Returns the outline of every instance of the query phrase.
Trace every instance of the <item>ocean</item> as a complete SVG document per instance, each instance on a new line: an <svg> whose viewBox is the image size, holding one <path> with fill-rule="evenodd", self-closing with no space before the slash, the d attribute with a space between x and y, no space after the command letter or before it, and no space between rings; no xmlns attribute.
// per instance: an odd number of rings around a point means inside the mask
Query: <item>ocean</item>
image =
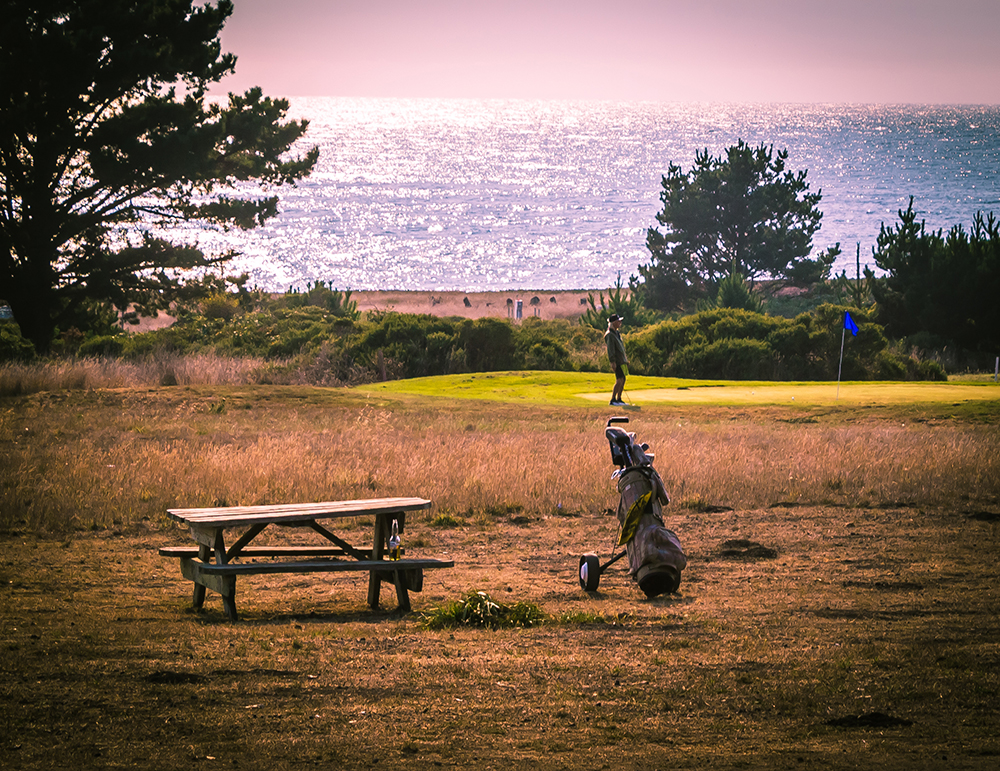
<svg viewBox="0 0 1000 771"><path fill-rule="evenodd" d="M740 105L416 99L292 98L290 116L311 121L302 145L320 147L318 168L295 188L279 188L281 215L251 233L197 231L198 242L209 249L232 248L241 253L229 269L250 274L252 284L273 292L319 280L353 290L423 290L604 289L635 274L649 260L644 239L660 208L660 181L671 162L689 170L699 149L718 155L739 139L788 151L788 169L806 170L811 192L821 191L822 226L813 241L815 254L838 242L844 252L834 267L853 276L859 247L862 265L875 266L871 255L881 224L894 225L912 195L918 215L932 230L971 225L976 211L1000 213L1000 106L844 105Z"/></svg>

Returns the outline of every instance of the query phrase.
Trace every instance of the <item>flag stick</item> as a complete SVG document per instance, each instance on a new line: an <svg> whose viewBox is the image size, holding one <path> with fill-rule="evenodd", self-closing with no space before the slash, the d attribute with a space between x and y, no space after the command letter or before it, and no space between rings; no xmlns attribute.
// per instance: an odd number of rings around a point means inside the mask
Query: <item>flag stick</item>
<svg viewBox="0 0 1000 771"><path fill-rule="evenodd" d="M836 400L839 400L839 392L841 377L843 356L845 339L846 335L846 324L842 331L842 341L840 353L840 361L838 366L838 370L837 393Z"/></svg>

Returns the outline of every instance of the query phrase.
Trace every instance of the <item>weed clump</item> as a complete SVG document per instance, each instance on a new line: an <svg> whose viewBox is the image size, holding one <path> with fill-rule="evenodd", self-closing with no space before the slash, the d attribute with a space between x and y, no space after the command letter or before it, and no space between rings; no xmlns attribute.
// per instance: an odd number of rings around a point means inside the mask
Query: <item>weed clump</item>
<svg viewBox="0 0 1000 771"><path fill-rule="evenodd" d="M536 625L544 619L544 615L538 606L532 603L518 602L507 605L494 601L487 592L473 590L460 600L451 603L423 614L423 625L429 629L439 629L459 627L473 627L499 629L521 627L528 628Z"/></svg>
<svg viewBox="0 0 1000 771"><path fill-rule="evenodd" d="M441 513L429 522L432 527L443 528L457 528L465 524L462 520L455 517L450 514Z"/></svg>

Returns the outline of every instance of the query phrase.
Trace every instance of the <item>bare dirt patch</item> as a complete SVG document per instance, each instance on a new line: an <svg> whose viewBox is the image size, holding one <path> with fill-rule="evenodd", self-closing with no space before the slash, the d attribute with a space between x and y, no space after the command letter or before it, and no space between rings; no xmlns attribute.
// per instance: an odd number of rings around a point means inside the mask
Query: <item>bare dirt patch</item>
<svg viewBox="0 0 1000 771"><path fill-rule="evenodd" d="M522 318L536 316L543 319L576 319L588 309L588 295L592 294L595 300L599 299L600 291L572 290L547 291L513 290L508 292L408 291L362 291L352 292L351 299L356 302L360 311L375 310L471 318L493 317L516 318L517 302L521 303Z"/></svg>
<svg viewBox="0 0 1000 771"><path fill-rule="evenodd" d="M607 570L593 595L581 591L576 574L579 554L592 550L608 556L617 522L599 510L527 519L515 512L444 528L418 518L408 528L408 554L453 557L456 569L428 573L411 615L401 617L387 605L375 613L366 608L365 581L355 576L257 576L237 583L242 622L229 624L217 596L210 593L203 614L190 611L190 588L173 560L157 556L159 545L186 543L184 532L139 526L54 539L7 535L0 542L0 727L0 768L437 768L957 768L995 769L1000 756L996 695L1000 690L1000 609L996 521L947 508L856 508L840 505L706 512L667 507L690 560L678 594L647 600L618 565ZM473 589L487 591L499 602L536 602L548 619L529 630L425 629L419 614ZM722 547L747 552L735 559L720 556Z"/></svg>

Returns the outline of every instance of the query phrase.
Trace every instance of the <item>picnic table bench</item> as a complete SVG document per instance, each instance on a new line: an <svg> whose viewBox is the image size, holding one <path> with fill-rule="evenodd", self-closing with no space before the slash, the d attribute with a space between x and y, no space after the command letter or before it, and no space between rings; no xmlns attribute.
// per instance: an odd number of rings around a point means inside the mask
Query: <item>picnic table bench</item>
<svg viewBox="0 0 1000 771"><path fill-rule="evenodd" d="M388 582L395 586L399 610L410 612L409 591L421 591L424 569L454 567L454 561L424 558L386 559L392 521L397 521L399 534L403 533L407 511L428 509L432 502L419 498L393 498L273 505L178 509L167 510L172 519L187 526L196 546L161 547L159 555L180 559L181 574L194 583L193 606L202 608L207 588L221 595L227 616L233 621L238 620L235 599L236 578L240 575L360 571L369 573L368 604L373 609L378 609L381 582ZM321 545L252 546L251 542L270 525L281 527L307 528L325 539ZM373 515L374 527L371 547L356 547L329 530L320 521ZM227 548L225 530L243 530Z"/></svg>

